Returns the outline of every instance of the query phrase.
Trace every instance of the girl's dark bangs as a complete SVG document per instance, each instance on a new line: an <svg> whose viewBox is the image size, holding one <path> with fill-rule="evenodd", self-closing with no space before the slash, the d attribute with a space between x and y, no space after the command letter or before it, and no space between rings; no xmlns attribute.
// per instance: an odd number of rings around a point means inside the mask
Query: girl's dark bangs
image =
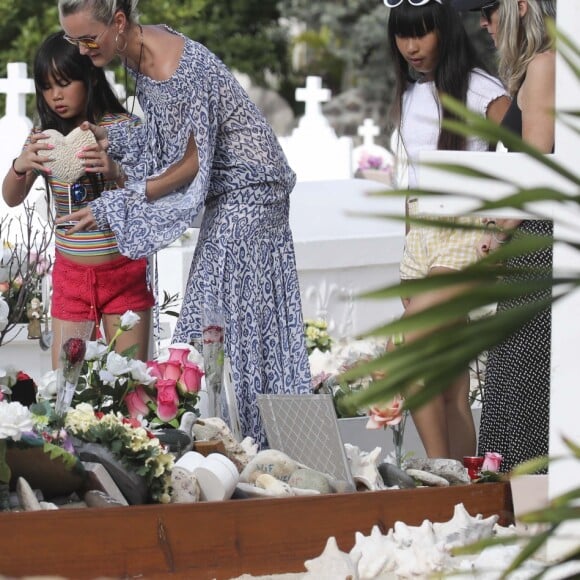
<svg viewBox="0 0 580 580"><path fill-rule="evenodd" d="M389 20L389 29L393 35L403 37L421 37L436 29L436 24L433 9L428 5L418 7L405 3L392 11Z"/></svg>

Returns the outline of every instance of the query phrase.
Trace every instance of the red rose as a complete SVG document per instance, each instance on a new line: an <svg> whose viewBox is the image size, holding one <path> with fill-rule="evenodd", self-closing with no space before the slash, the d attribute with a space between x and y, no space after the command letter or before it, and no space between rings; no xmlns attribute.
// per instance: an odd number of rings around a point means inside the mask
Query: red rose
<svg viewBox="0 0 580 580"><path fill-rule="evenodd" d="M31 378L31 377L22 371L19 371L17 374L17 381L23 381L30 380Z"/></svg>
<svg viewBox="0 0 580 580"><path fill-rule="evenodd" d="M86 351L86 344L85 340L78 338L69 338L64 344L62 348L66 358L67 362L72 365L77 364L83 361Z"/></svg>

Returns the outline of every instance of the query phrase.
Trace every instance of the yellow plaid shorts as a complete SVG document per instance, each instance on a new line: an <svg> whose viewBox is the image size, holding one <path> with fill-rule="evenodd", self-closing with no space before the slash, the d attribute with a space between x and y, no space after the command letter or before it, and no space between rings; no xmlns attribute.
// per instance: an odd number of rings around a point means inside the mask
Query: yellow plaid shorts
<svg viewBox="0 0 580 580"><path fill-rule="evenodd" d="M400 276L402 280L425 278L433 267L442 267L454 270L460 270L477 260L477 244L482 234L481 230L457 229L443 228L412 225L406 237L404 251L400 266ZM421 217L428 217L438 219L439 221L479 225L483 224L482 218L470 216L466 217L438 217L425 215ZM409 215L417 215L413 210L417 203L409 203Z"/></svg>

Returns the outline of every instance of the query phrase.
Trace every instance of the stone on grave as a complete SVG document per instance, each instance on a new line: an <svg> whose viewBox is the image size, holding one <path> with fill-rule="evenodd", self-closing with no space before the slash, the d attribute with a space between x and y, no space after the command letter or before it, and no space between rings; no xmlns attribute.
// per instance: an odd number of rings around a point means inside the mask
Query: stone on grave
<svg viewBox="0 0 580 580"><path fill-rule="evenodd" d="M408 475L419 481L425 485L435 487L447 487L451 484L444 478L440 476L430 473L430 472L417 469L407 469L406 471Z"/></svg>
<svg viewBox="0 0 580 580"><path fill-rule="evenodd" d="M307 489L318 491L319 493L324 494L332 493L333 491L328 479L324 474L308 468L298 468L289 478L288 483L292 488Z"/></svg>
<svg viewBox="0 0 580 580"><path fill-rule="evenodd" d="M125 501L121 502L110 496L106 493L102 491L98 490L90 490L84 494L84 500L88 507L101 508L122 507L127 505Z"/></svg>
<svg viewBox="0 0 580 580"><path fill-rule="evenodd" d="M87 474L87 481L85 487L91 490L97 490L105 493L122 505L128 505L127 501L103 464L94 462L90 462L83 462Z"/></svg>
<svg viewBox="0 0 580 580"><path fill-rule="evenodd" d="M410 457L407 462L407 469L417 469L429 472L446 479L451 485L464 484L470 484L470 479L467 470L460 461L454 459L438 458L430 458Z"/></svg>
<svg viewBox="0 0 580 580"><path fill-rule="evenodd" d="M101 463L107 470L129 504L134 505L143 504L147 502L148 494L148 488L145 479L134 472L126 468L114 455L111 451L102 445L75 440L74 443L75 449L82 461Z"/></svg>
<svg viewBox="0 0 580 580"><path fill-rule="evenodd" d="M29 483L23 477L18 477L16 484L16 491L21 508L25 511L41 511L42 509L38 498Z"/></svg>
<svg viewBox="0 0 580 580"><path fill-rule="evenodd" d="M378 471L387 487L392 487L396 486L402 489L411 489L416 487L415 479L394 464L384 462L378 465Z"/></svg>

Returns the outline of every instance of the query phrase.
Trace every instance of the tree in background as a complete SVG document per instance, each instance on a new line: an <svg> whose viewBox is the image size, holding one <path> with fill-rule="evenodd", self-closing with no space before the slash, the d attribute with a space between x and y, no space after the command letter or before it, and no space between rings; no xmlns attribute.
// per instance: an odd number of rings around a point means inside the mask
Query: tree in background
<svg viewBox="0 0 580 580"><path fill-rule="evenodd" d="M139 7L142 23L165 23L205 45L214 52L231 68L247 74L257 84L264 86L267 80L276 89L284 88L288 94L291 90L286 87L289 74L289 63L288 42L285 29L279 26L279 13L276 0L140 0ZM46 35L59 29L57 0L33 0L28 1L0 0L0 36L2 43L0 54L0 75L5 76L7 62L27 62L30 72L36 50ZM117 81L123 78L122 66L115 69ZM0 97L0 111L4 111L4 96ZM29 111L33 110L32 96Z"/></svg>

